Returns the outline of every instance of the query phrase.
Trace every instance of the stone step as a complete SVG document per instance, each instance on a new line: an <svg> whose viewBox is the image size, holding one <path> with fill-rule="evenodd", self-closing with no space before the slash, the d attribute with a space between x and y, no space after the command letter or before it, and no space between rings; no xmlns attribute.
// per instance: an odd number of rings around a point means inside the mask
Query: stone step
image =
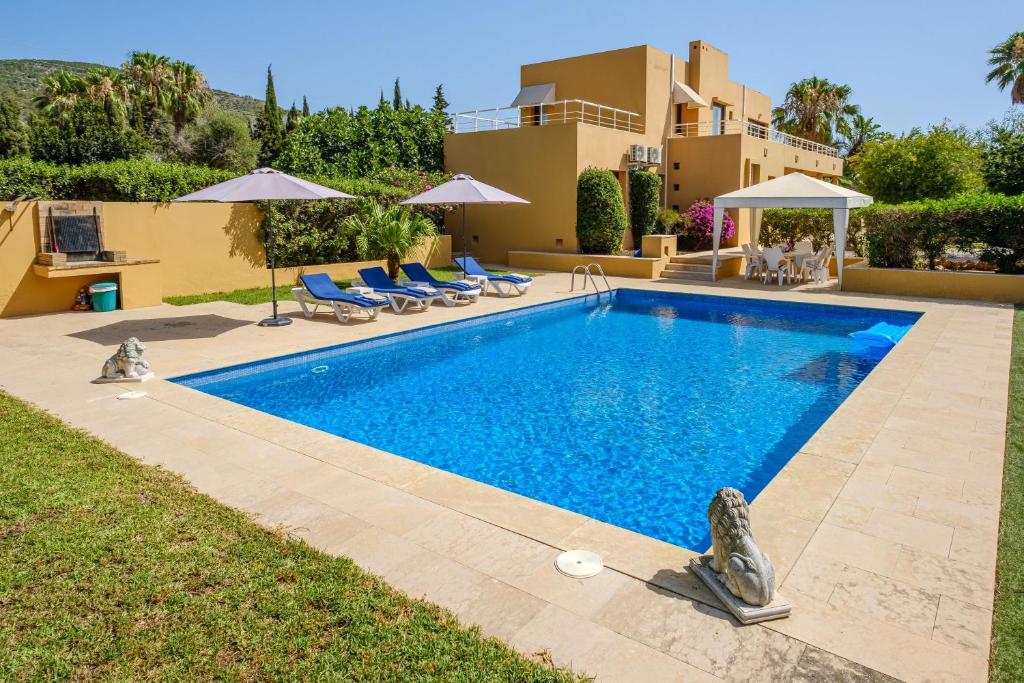
<svg viewBox="0 0 1024 683"><path fill-rule="evenodd" d="M661 277L670 279L679 280L704 281L713 281L713 276L711 272L693 271L665 270L661 273Z"/></svg>
<svg viewBox="0 0 1024 683"><path fill-rule="evenodd" d="M666 270L685 272L692 272L711 273L713 266L710 264L686 262L685 263L671 262L665 265Z"/></svg>

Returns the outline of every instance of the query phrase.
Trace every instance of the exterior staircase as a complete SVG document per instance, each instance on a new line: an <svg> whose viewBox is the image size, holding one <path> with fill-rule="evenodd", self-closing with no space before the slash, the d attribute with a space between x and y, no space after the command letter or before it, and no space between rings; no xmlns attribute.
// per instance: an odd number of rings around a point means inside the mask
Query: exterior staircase
<svg viewBox="0 0 1024 683"><path fill-rule="evenodd" d="M714 281L712 258L711 254L684 254L672 257L661 274L661 278L680 280ZM720 253L718 268L720 273L725 264L733 259L741 259L739 255Z"/></svg>

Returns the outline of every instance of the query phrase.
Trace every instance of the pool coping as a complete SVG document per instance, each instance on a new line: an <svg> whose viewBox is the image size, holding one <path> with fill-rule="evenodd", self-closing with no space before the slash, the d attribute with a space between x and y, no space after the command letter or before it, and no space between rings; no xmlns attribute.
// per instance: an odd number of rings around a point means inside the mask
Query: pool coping
<svg viewBox="0 0 1024 683"><path fill-rule="evenodd" d="M845 643L809 600L810 590L804 577L790 590L789 575L820 527L829 526L841 493L853 486L875 485L876 463L864 470L860 465L875 438L895 416L894 410L910 380L934 354L947 326L967 311L1013 311L1010 306L855 295L797 293L723 288L721 292L613 278L630 289L694 293L712 296L845 306L909 311L922 314L908 335L877 365L788 463L767 484L752 505L755 534L774 560L782 593L795 603L794 618L750 628L767 629L895 676L915 680L931 665L917 658L905 666L903 653L881 655L865 650L863 640ZM609 568L665 591L720 609L720 602L686 569L691 551L333 435L159 379L144 385L150 399L216 424L283 447L317 463L329 465L554 548L589 547L600 551ZM993 360L983 368L985 387L995 393L1005 386L1003 355L1008 359L1009 341L992 345ZM947 659L955 662L962 677L982 679L986 658L954 650ZM27 388L1 383L13 393L27 395L42 405L63 405ZM975 340L952 338L953 351L973 352ZM502 305L521 309L546 303L529 299L504 301ZM812 490L800 485L801 495L793 495L794 488L811 472L817 477ZM569 300L575 294L554 291L550 302ZM87 426L101 437L110 432L104 424ZM906 634L883 632L894 643ZM92 389L109 396L116 388ZM952 384L968 380L956 372ZM829 441L841 437L838 449ZM365 339L393 336L368 334ZM990 466L1001 466L1001 455ZM1002 405L1005 427L1005 390ZM410 317L411 329L420 329Z"/></svg>

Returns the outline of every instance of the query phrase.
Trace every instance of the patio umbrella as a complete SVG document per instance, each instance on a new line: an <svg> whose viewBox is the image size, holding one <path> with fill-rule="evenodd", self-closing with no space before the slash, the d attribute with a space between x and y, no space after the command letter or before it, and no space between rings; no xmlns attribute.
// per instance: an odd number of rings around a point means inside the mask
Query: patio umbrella
<svg viewBox="0 0 1024 683"><path fill-rule="evenodd" d="M174 199L173 202L194 202L205 201L228 202L245 202L269 200L318 200L334 198L351 199L356 197L284 173L271 168L259 168L247 174ZM276 293L275 254L271 220L268 215L268 253L271 272L273 315L259 322L260 326L283 326L292 323L291 319L279 317Z"/></svg>
<svg viewBox="0 0 1024 683"><path fill-rule="evenodd" d="M526 204L531 202L476 180L467 174L456 174L453 179L436 187L401 202L404 205L462 205L463 258L462 265L464 277L466 273L466 259L468 246L466 230L465 210L467 204L509 204L513 203Z"/></svg>

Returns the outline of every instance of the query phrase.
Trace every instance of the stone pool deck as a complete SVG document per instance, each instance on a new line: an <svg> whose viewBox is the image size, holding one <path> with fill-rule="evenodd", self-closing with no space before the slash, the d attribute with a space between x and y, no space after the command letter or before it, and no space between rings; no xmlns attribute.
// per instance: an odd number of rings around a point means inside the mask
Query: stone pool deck
<svg viewBox="0 0 1024 683"><path fill-rule="evenodd" d="M1012 306L839 294L821 287L769 288L735 279L715 284L611 279L613 286L923 311L921 320L762 492L751 507L755 534L776 565L781 592L794 606L789 619L741 628L686 568L692 552L158 379L139 385L90 385L116 344L133 334L143 340L159 379L573 296L567 274L546 274L524 298L489 298L471 306L400 315L384 312L377 322L339 325L331 315L307 322L292 301L282 304L296 324L278 329L255 327L269 308L219 302L185 307L166 306L105 314L71 313L0 320L0 387L90 432L146 463L179 472L200 491L253 514L263 525L282 526L326 552L348 556L406 593L432 600L523 652L609 681L781 680L983 681L987 675L1012 323ZM552 559L563 549L579 547L598 551L609 567L595 578L574 581L555 572ZM148 392L144 399L121 401L115 395L134 388ZM751 386L750 400L771 401Z"/></svg>

